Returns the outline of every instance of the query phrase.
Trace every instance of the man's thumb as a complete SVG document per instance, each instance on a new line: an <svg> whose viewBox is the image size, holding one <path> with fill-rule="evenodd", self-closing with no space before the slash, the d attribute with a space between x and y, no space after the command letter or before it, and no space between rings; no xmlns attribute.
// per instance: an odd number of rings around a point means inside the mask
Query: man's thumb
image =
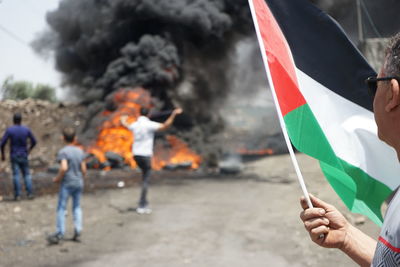
<svg viewBox="0 0 400 267"><path fill-rule="evenodd" d="M315 208L316 207L323 208L323 209L327 209L331 207L331 205L325 202L311 194L309 194L311 201Z"/></svg>

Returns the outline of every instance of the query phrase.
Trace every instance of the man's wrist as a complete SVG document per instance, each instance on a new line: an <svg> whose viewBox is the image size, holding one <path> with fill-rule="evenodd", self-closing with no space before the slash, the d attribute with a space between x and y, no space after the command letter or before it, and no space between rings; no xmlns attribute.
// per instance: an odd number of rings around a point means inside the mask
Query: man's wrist
<svg viewBox="0 0 400 267"><path fill-rule="evenodd" d="M348 223L348 224L345 228L344 233L344 237L342 243L343 244L340 244L338 248L343 252L347 254L348 252L352 250L353 242L352 237L353 239L355 229L352 225Z"/></svg>
<svg viewBox="0 0 400 267"><path fill-rule="evenodd" d="M361 266L370 266L373 258L376 247L376 241L352 225L348 223L348 226L346 227L345 234L343 241L343 246L339 249L346 254L357 263Z"/></svg>

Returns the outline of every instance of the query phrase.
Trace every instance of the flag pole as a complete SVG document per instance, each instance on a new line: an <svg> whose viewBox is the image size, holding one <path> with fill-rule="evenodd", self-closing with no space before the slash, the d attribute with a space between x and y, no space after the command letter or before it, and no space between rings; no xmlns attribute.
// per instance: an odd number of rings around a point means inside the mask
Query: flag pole
<svg viewBox="0 0 400 267"><path fill-rule="evenodd" d="M301 172L291 143L288 134L286 126L283 117L277 97L268 64L268 60L266 55L264 46L259 28L257 17L254 6L253 0L248 0L250 7L253 20L263 60L265 69L267 74L275 106L277 111L280 124L287 147L299 182L301 188L309 208L314 208L311 201Z"/></svg>

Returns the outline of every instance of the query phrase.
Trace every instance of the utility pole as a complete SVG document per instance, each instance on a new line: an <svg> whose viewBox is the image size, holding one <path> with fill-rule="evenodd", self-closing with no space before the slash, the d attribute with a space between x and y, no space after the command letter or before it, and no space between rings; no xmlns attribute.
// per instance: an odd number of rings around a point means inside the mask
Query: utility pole
<svg viewBox="0 0 400 267"><path fill-rule="evenodd" d="M357 0L357 12L358 30L358 34L359 42L361 43L365 42L364 41L363 31L362 18L361 1L362 0Z"/></svg>

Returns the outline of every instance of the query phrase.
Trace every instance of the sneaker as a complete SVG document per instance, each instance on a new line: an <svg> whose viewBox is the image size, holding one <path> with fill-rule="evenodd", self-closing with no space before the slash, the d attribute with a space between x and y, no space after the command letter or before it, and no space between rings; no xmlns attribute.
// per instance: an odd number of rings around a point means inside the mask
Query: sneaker
<svg viewBox="0 0 400 267"><path fill-rule="evenodd" d="M74 235L72 239L74 242L81 242L81 233L76 231L75 231Z"/></svg>
<svg viewBox="0 0 400 267"><path fill-rule="evenodd" d="M137 213L140 214L149 214L153 211L149 208L147 207L138 207L136 210Z"/></svg>
<svg viewBox="0 0 400 267"><path fill-rule="evenodd" d="M152 210L150 208L146 207L145 210L145 214L151 214L152 212Z"/></svg>
<svg viewBox="0 0 400 267"><path fill-rule="evenodd" d="M27 198L30 200L32 200L36 197L32 194L28 194Z"/></svg>
<svg viewBox="0 0 400 267"><path fill-rule="evenodd" d="M14 201L20 201L21 199L21 197L19 196L15 196L14 199Z"/></svg>
<svg viewBox="0 0 400 267"><path fill-rule="evenodd" d="M145 212L145 208L143 207L138 207L137 209L136 207L136 212L139 214L144 214Z"/></svg>
<svg viewBox="0 0 400 267"><path fill-rule="evenodd" d="M63 235L59 233L54 233L56 234L53 234L47 237L47 242L48 240L49 245L56 245L60 243L63 239Z"/></svg>

